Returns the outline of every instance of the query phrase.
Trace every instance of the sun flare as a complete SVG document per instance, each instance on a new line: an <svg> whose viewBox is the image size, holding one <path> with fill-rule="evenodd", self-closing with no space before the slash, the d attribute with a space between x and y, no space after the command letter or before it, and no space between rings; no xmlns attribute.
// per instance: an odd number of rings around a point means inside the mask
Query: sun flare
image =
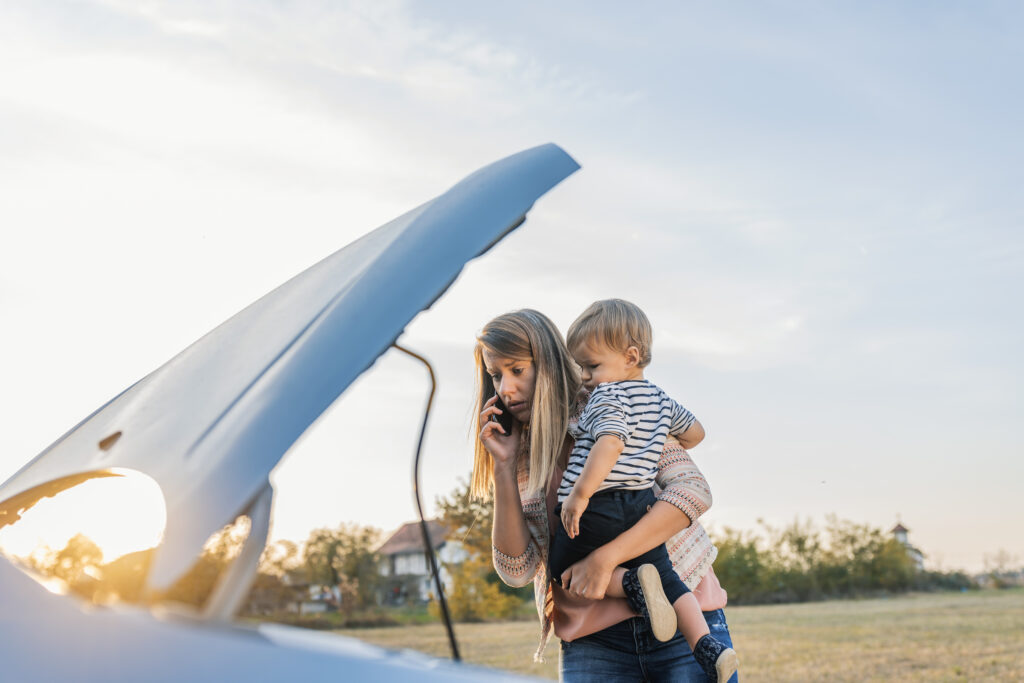
<svg viewBox="0 0 1024 683"><path fill-rule="evenodd" d="M166 509L160 488L154 480L139 473L125 471L122 476L92 479L60 493L52 498L44 498L23 514L21 520L0 530L0 551L11 556L25 557L44 547L54 550L62 549L72 537L80 533L93 541L103 553L103 561L108 562L128 553L156 546L161 539L166 521Z"/></svg>

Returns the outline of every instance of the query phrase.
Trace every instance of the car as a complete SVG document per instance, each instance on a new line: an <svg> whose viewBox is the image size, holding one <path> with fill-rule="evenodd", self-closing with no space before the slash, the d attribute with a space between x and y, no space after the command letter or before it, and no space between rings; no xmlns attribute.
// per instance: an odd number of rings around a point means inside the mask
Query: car
<svg viewBox="0 0 1024 683"><path fill-rule="evenodd" d="M511 155L471 174L443 194L357 239L254 302L95 411L0 485L0 527L11 524L38 501L92 478L139 472L154 479L164 495L167 524L144 581L150 591L164 590L191 569L209 537L243 514L252 521L242 549L199 612L184 615L160 606L99 608L49 590L0 556L0 680L278 680L404 680L413 674L422 681L506 679L512 675L410 653L394 653L342 637L270 624L247 628L232 621L250 589L268 535L273 491L269 475L287 450L336 399L395 342L407 324L445 292L467 262L489 250L522 223L536 200L580 167L558 145L546 144Z"/></svg>

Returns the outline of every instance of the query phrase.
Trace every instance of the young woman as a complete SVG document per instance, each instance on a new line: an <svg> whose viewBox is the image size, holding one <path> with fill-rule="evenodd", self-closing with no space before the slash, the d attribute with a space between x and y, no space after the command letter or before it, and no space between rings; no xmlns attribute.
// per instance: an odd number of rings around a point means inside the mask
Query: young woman
<svg viewBox="0 0 1024 683"><path fill-rule="evenodd" d="M662 454L656 481L661 490L657 501L637 524L571 567L562 576L567 591L552 583L546 572L550 531L557 522L551 514L555 492L572 443L567 436L569 422L586 401L577 369L557 328L541 312L522 310L496 317L482 329L475 352L480 387L478 394L479 436L476 446L473 481L475 495L494 494L493 557L496 572L508 585L523 586L533 578L542 631L537 657L541 655L552 630L561 638L560 677L568 683L617 680L673 681L707 681L681 634L664 643L655 640L645 620L636 617L637 600L601 599L615 566L665 543L676 571L698 599L712 635L732 646L724 614L726 596L711 567L716 551L697 519L710 505L711 497L706 482L680 445L670 438ZM495 420L511 416L507 430Z"/></svg>

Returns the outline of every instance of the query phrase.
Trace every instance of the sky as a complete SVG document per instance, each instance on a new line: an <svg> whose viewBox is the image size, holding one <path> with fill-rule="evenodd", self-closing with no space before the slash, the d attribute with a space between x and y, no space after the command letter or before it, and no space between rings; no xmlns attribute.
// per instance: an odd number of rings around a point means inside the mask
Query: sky
<svg viewBox="0 0 1024 683"><path fill-rule="evenodd" d="M838 517L888 529L901 520L931 568L980 570L999 549L1024 562L1024 451L1011 430L1022 424L1024 248L1022 99L1024 10L1012 3L570 3L340 2L57 1L4 3L0 10L0 288L0 480L4 480L86 415L255 299L352 240L442 192L480 166L539 143L556 142L583 168L539 201L520 230L468 267L443 299L409 325L401 341L432 359L440 382L422 462L425 503L451 491L470 471L474 336L489 318L511 309L537 307L564 329L589 302L610 296L633 300L647 312L656 331L649 377L697 415L709 436L692 454L712 486L715 504L703 520L712 531ZM414 518L410 465L427 390L425 370L389 351L302 437L272 474L276 490L273 537L303 540L312 528L354 521L389 531Z"/></svg>

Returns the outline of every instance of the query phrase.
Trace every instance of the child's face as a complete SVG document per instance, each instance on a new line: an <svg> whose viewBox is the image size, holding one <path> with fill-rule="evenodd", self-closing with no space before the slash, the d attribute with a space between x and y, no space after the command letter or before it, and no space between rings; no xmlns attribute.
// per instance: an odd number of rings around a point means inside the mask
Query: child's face
<svg viewBox="0 0 1024 683"><path fill-rule="evenodd" d="M637 367L638 354L634 346L625 352L615 350L596 340L592 340L587 343L573 350L572 355L581 369L581 377L584 385L591 390L601 383L622 381L643 378L642 370Z"/></svg>

